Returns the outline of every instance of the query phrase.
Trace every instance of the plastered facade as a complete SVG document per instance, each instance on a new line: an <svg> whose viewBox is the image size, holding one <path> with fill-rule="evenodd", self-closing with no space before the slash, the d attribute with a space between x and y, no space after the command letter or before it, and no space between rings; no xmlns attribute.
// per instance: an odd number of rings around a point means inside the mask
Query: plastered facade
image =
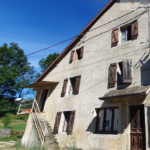
<svg viewBox="0 0 150 150"><path fill-rule="evenodd" d="M125 59L132 59L132 83L127 88L134 86L149 85L150 83L150 69L148 33L148 13L145 8L136 9L128 9L122 10L123 5L131 5L130 0L122 3L117 2L103 14L100 18L84 36L70 51L61 61L42 81L56 81L60 83L56 86L49 86L50 92L45 104L44 111L44 119L48 121L53 129L56 115L58 111L76 110L73 131L73 135L75 138L78 148L85 150L130 150L130 129L129 106L132 105L144 104L145 114L145 121L146 131L150 128L148 124L149 119L147 113L149 109L148 108L147 103L149 103L150 96L149 95L145 98L137 97L133 97L118 99L110 101L104 101L97 99L108 92L110 90L117 89L117 85L113 88L108 88L108 70L111 63L116 63L121 62ZM95 134L95 124L96 108L111 107L119 107L119 130L118 134ZM130 23L138 18L138 32L139 34L137 39L128 41L124 43L121 43L121 34L119 31L119 43L116 47L111 47L111 38L112 30L123 26ZM78 95L68 95L64 97L60 97L64 79L75 75L81 75L81 81ZM66 132L62 132L63 120L63 115L60 121L59 131L56 137L60 147L68 146L71 139L71 135L67 135ZM69 65L71 51L84 46L84 50L83 59L75 61ZM29 137L31 130L31 124L28 120L26 131L23 137ZM146 135L146 150L150 149L148 144L149 140L148 136L149 132L147 132ZM41 88L37 87L38 89L36 99L40 101ZM31 138L26 138L22 143L26 143Z"/></svg>

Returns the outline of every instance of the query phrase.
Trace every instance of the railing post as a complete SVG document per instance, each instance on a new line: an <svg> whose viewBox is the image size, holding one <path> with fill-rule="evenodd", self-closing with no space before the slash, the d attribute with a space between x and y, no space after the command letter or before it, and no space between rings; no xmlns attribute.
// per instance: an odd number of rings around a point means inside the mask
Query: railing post
<svg viewBox="0 0 150 150"><path fill-rule="evenodd" d="M17 114L19 114L20 108L22 103L20 102L19 108Z"/></svg>

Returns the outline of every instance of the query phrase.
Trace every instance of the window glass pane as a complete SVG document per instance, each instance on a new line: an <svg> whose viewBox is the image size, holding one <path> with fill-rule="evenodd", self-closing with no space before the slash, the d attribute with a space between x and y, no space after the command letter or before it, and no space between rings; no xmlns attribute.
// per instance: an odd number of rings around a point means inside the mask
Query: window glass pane
<svg viewBox="0 0 150 150"><path fill-rule="evenodd" d="M127 29L125 28L126 29L122 29L122 43L123 43L127 41Z"/></svg>
<svg viewBox="0 0 150 150"><path fill-rule="evenodd" d="M104 110L100 110L98 116L98 131L102 131L103 130L103 126L104 116Z"/></svg>
<svg viewBox="0 0 150 150"><path fill-rule="evenodd" d="M106 122L105 131L111 131L111 127L112 115L112 109L107 109L106 112Z"/></svg>
<svg viewBox="0 0 150 150"><path fill-rule="evenodd" d="M119 109L117 108L115 109L114 110L114 129L112 130L117 131L118 131L119 125L119 119L118 121L119 117Z"/></svg>

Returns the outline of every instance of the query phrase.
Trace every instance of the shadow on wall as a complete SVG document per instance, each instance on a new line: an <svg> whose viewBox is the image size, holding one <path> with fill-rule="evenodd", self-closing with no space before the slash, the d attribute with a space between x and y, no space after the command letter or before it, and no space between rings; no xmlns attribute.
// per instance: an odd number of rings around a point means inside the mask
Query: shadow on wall
<svg viewBox="0 0 150 150"><path fill-rule="evenodd" d="M150 60L147 58L150 56L147 55L143 58L145 59L140 60L141 66L141 85L145 86L150 84Z"/></svg>

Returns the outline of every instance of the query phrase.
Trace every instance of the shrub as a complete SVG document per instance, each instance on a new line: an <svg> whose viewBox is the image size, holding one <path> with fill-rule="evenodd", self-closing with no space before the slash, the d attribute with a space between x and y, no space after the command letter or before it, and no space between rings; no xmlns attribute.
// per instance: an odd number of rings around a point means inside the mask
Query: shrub
<svg viewBox="0 0 150 150"><path fill-rule="evenodd" d="M4 128L8 128L7 127L11 122L11 117L10 119L9 115L5 115L2 119L2 123L4 124Z"/></svg>

